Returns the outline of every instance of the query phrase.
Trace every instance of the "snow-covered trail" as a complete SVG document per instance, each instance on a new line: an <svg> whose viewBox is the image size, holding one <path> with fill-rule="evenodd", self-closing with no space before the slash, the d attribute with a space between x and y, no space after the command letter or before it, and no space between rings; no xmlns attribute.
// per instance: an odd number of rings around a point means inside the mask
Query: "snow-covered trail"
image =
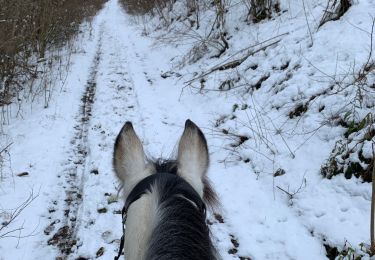
<svg viewBox="0 0 375 260"><path fill-rule="evenodd" d="M217 94L196 94L184 87L183 81L177 73L170 73L167 78L160 76L169 70L176 56L180 55L179 50L155 45L151 39L140 36L140 30L133 25L132 19L122 9L117 0L109 0L94 20L92 27L93 36L82 43L84 52L76 56L64 92L56 96L53 107L39 112L34 112L37 116L28 118L15 124L12 129L16 140L14 152L14 172L30 171L31 178L17 179L13 187L2 188L2 196L19 205L30 187L38 188L39 195L21 217L27 220L26 225L34 234L18 240L0 240L0 259L92 259L97 258L112 259L117 253L121 231L121 209L124 202L118 198L118 184L112 169L112 151L115 137L125 121L131 121L142 141L149 156L156 158L173 156L177 142L182 132L185 120L189 118L201 127L207 138L211 157L209 176L221 199L222 209L208 217L216 244L224 260L229 259L326 259L322 238L314 234L314 228L318 227L317 233L330 228L327 219L321 224L319 218L330 218L334 213L328 212L328 208L342 198L350 209L353 203L349 201L339 185L335 188L315 177L319 167L319 162L324 156L319 149L312 150L306 149L305 154L310 152L316 166L307 174L311 185L302 196L296 207L292 208L282 192L275 195L275 184L270 176L258 176L249 164L241 162L225 163L228 152L225 148L225 140L214 126L217 119L231 110L234 102L242 102L234 97ZM319 210L314 208L326 196L332 196L331 189L339 189L333 200ZM302 179L306 159L302 158L292 171L300 171L299 175L290 177ZM368 204L360 194L361 207ZM285 157L285 164L294 162L289 158ZM356 227L355 222L347 228ZM19 190L25 191L21 196Z"/></svg>
<svg viewBox="0 0 375 260"><path fill-rule="evenodd" d="M119 213L123 202L112 203L116 191L115 186L116 182L111 167L112 147L115 136L125 121L132 121L143 142L145 149L151 157L166 157L173 156L173 150L182 132L184 121L190 117L205 131L210 144L212 157L210 175L221 196L223 204L223 212L211 217L212 229L219 249L225 259L252 258L267 259L300 259L305 254L306 246L302 248L297 245L300 240L306 241L308 250L316 253L303 259L314 259L325 256L321 246L311 235L282 201L275 201L273 194L251 175L245 173L249 170L242 167L233 167L229 170L224 169L224 165L219 162L222 157L221 141L215 139L210 131L214 117L220 113L220 108L213 106L214 97L196 95L189 93L181 95L181 86L174 83L175 79L166 80L159 76L169 68L169 57L163 48L159 49L147 38L138 36L139 32L132 25L132 21L123 11L116 1L109 1L103 12L101 52L96 81L96 92L88 135L89 152L86 159L86 165L82 181L82 201L76 217L79 223L76 237L77 241L77 249L73 251L72 256L89 258L98 253L110 258L116 251L121 233ZM272 249L262 252L252 251L251 244L253 240L259 241L259 246ZM279 211L280 215L268 221L264 217L272 215ZM284 243L285 237L295 237L291 243ZM262 214L257 215L257 208L262 208Z"/></svg>
<svg viewBox="0 0 375 260"><path fill-rule="evenodd" d="M182 133L184 122L187 118L192 118L204 127L203 122L209 119L209 113L203 113L198 103L188 100L183 102L179 101L180 90L169 85L163 86L159 76L163 66L170 66L161 53L149 56L151 42L144 38L140 39L131 26L131 21L116 1L109 1L96 19L93 26L96 37L96 53L92 62L86 88L80 103L72 137L67 152L68 158L64 158L62 164L64 166L58 186L64 198L57 201L53 200L49 208L54 208L49 214L50 223L45 230L48 243L56 251L59 257L73 259L90 259L100 255L109 260L116 254L121 233L121 216L122 200L117 201L118 192L116 188L118 184L113 174L111 162L114 139L125 121L132 121L145 146L146 150L151 157L168 157L172 155L174 147Z"/></svg>
<svg viewBox="0 0 375 260"><path fill-rule="evenodd" d="M75 128L80 129L71 142L73 146L72 159L73 169L77 168L76 164L80 165L80 178L71 178L70 166L65 173L67 185L63 184L66 194L64 214L63 221L52 221L56 231L48 241L49 244L58 248L62 257L71 259L80 258L89 259L95 257L105 256L111 258L116 252L121 234L121 215L122 201L117 202L118 192L116 188L117 183L112 170L112 153L114 140L123 123L128 120L141 127L144 120L139 103L136 89L129 69L132 60L128 56L131 48L128 41L124 23L122 10L116 1L109 1L98 16L95 26L98 34L97 53L94 58L87 86L92 88L91 99L87 99L85 91L82 106L90 105L90 111L81 117Z"/></svg>

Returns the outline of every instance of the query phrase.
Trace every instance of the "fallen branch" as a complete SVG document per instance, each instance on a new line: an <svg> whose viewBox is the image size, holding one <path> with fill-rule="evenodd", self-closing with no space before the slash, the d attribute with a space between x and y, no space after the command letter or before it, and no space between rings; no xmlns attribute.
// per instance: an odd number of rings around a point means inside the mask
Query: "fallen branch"
<svg viewBox="0 0 375 260"><path fill-rule="evenodd" d="M288 34L289 33L284 33L257 44L255 45L250 46L240 50L234 54L232 55L221 63L213 67L206 72L192 79L185 82L183 82L187 85L188 85L195 81L204 77L216 71L221 70L233 69L239 66L251 56L261 51L266 49L271 46L275 45L281 41L281 39L279 39L258 49L253 51L249 50L250 49L263 44L274 39ZM248 52L242 57L238 59L227 62L225 62L229 60L233 57L243 52L246 51Z"/></svg>

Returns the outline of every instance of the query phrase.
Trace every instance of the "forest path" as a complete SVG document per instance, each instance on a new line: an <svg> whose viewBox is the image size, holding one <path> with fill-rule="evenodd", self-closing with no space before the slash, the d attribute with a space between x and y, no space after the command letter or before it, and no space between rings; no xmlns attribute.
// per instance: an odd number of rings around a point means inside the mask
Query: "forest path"
<svg viewBox="0 0 375 260"><path fill-rule="evenodd" d="M249 169L246 164L233 167L228 171L222 162L226 152L222 147L224 140L214 134L218 129L212 128L213 122L220 110L219 103L212 95L198 95L182 88L178 73L168 72L171 62L149 38L138 36L139 32L134 26L134 20L124 12L117 0L110 0L95 20L93 27L98 35L97 52L92 64L86 92L82 101L81 108L89 107L89 111L80 108L77 118L76 132L67 153L68 157L66 166L63 172L64 178L60 184L65 192L64 207L59 207L61 219L56 221L56 217L51 218L55 233L49 234L49 243L58 246L62 258L75 259L90 259L101 256L110 259L117 253L121 234L121 209L124 201L118 195L118 184L112 169L112 154L114 141L124 122L131 121L141 139L147 154L153 158L166 158L173 157L176 144L182 132L185 120L190 118L200 126L206 135L210 146L211 158L210 176L219 192L224 206L224 211L210 215L208 222L211 225L215 242L224 259L251 259L251 249L247 240L251 237L256 237L261 245L265 242L276 250L282 259L293 258L290 254L296 250L293 243L284 245L285 236L298 236L307 241L313 240L305 228L294 216L283 199L275 201L274 194L251 174L247 174ZM284 231L274 235L271 228L264 223L264 215L273 215L276 207L280 214L270 225L284 226ZM265 253L266 258L275 259L275 253ZM313 250L319 250L316 243L310 243ZM256 208L262 210L262 214L258 216ZM237 230L244 225L242 233ZM294 228L287 230L291 223ZM251 203L249 207L242 206Z"/></svg>
<svg viewBox="0 0 375 260"><path fill-rule="evenodd" d="M53 200L49 207L49 217L51 222L44 231L48 238L48 244L57 247L59 251L59 256L63 259L88 259L108 253L108 245L113 252L117 250L119 239L121 235L121 211L122 201L118 199L117 181L113 172L111 163L113 144L117 132L125 121L130 120L140 127L142 119L138 99L132 78L129 72L128 46L124 41L123 28L117 19L121 18L123 14L116 1L109 1L93 23L94 34L98 32L96 52L90 70L89 76L77 115L72 138L66 152L67 157L62 163L64 167L59 177L57 190L62 189L65 194L61 200Z"/></svg>

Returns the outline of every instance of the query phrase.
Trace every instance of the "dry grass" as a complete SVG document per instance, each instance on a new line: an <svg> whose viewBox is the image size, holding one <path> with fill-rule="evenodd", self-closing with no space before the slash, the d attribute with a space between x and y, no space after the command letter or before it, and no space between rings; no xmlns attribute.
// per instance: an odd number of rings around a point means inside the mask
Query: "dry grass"
<svg viewBox="0 0 375 260"><path fill-rule="evenodd" d="M156 11L158 13L169 4L172 4L176 1L170 0L121 0L121 2L128 13L134 15L143 15L149 13L155 12Z"/></svg>
<svg viewBox="0 0 375 260"><path fill-rule="evenodd" d="M339 19L348 11L352 4L352 0L328 0L324 15L323 16L319 24L319 28L320 27L329 21L334 21Z"/></svg>
<svg viewBox="0 0 375 260"><path fill-rule="evenodd" d="M47 53L53 48L58 48L65 45L78 32L80 24L94 15L102 6L105 0L91 0L83 2L79 0L0 0L0 107L10 105L21 91L26 91L33 92L31 81L33 81L43 74L38 68L40 63L48 64L54 62L46 57Z"/></svg>
<svg viewBox="0 0 375 260"><path fill-rule="evenodd" d="M272 13L275 12L280 12L279 0L243 0L246 5L248 9L248 20L250 20L255 23L259 22L265 19L269 19L272 17Z"/></svg>

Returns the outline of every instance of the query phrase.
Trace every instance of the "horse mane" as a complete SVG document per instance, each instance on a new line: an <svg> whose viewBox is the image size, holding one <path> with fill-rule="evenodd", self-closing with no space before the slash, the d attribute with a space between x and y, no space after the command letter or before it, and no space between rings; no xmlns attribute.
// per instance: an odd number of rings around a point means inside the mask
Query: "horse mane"
<svg viewBox="0 0 375 260"><path fill-rule="evenodd" d="M151 234L148 248L145 259L150 260L167 260L171 259L188 260L194 259L211 260L217 259L217 255L216 250L211 241L209 228L206 223L206 207L204 202L199 195L189 183L177 175L163 172L158 172L158 177L155 182L154 188L158 197L158 220ZM156 169L176 169L176 165L171 162L164 162L157 166Z"/></svg>

